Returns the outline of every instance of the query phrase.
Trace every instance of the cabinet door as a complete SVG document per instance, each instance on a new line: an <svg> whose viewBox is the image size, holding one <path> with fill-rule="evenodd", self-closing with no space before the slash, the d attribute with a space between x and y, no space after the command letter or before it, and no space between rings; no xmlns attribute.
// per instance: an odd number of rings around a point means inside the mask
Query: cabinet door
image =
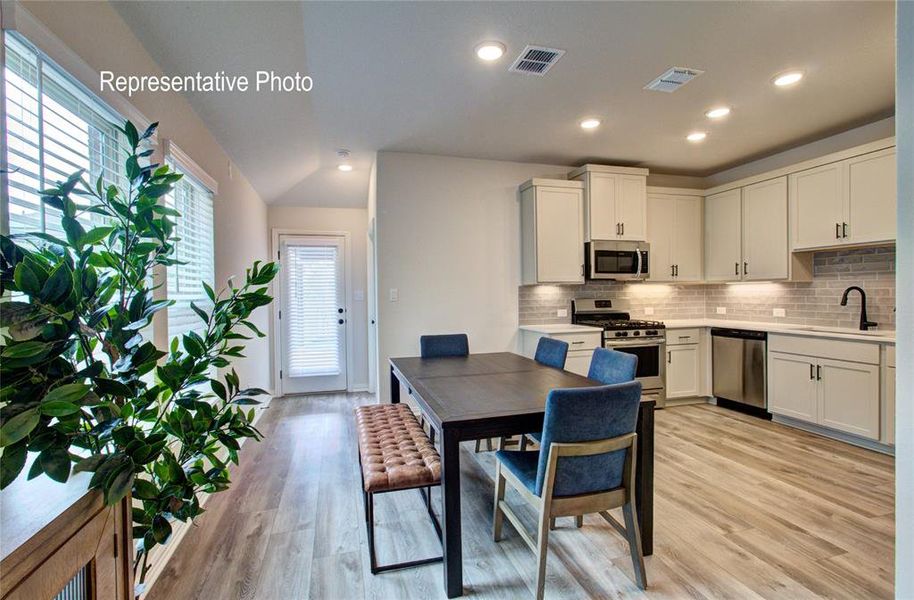
<svg viewBox="0 0 914 600"><path fill-rule="evenodd" d="M895 386L896 371L896 367L887 367L886 371L885 392L885 403L884 410L885 414L884 423L884 429L882 439L885 443L894 445L895 441L895 406L896 384Z"/></svg>
<svg viewBox="0 0 914 600"><path fill-rule="evenodd" d="M650 244L651 273L649 281L658 282L672 281L674 279L672 264L674 230L676 218L674 209L675 203L675 198L670 196L656 195L650 195L647 199L647 240Z"/></svg>
<svg viewBox="0 0 914 600"><path fill-rule="evenodd" d="M705 224L704 228L705 272L707 281L726 281L739 280L741 271L741 191L737 189L709 196L705 200Z"/></svg>
<svg viewBox="0 0 914 600"><path fill-rule="evenodd" d="M583 282L583 210L582 191L578 189L562 188L536 187L536 229L537 281L541 283Z"/></svg>
<svg viewBox="0 0 914 600"><path fill-rule="evenodd" d="M814 423L818 421L817 384L815 377L815 364L816 359L795 355L770 352L768 362L768 408L769 412Z"/></svg>
<svg viewBox="0 0 914 600"><path fill-rule="evenodd" d="M818 389L819 423L824 426L872 439L879 439L879 366L824 359L818 359L820 377Z"/></svg>
<svg viewBox="0 0 914 600"><path fill-rule="evenodd" d="M586 377L588 374L593 352L592 350L587 352L581 351L575 351L569 352L566 359L565 370Z"/></svg>
<svg viewBox="0 0 914 600"><path fill-rule="evenodd" d="M833 163L798 173L789 176L791 210L793 217L793 249L806 249L833 246L843 243L844 201L843 163Z"/></svg>
<svg viewBox="0 0 914 600"><path fill-rule="evenodd" d="M787 176L743 187L742 192L742 214L743 280L787 279L789 274Z"/></svg>
<svg viewBox="0 0 914 600"><path fill-rule="evenodd" d="M862 243L896 240L896 157L894 148L855 157L847 161L848 203L847 211L848 219L847 242Z"/></svg>
<svg viewBox="0 0 914 600"><path fill-rule="evenodd" d="M693 397L699 395L699 347L696 343L687 345L671 346L667 347L667 366L666 383L667 398L676 398Z"/></svg>
<svg viewBox="0 0 914 600"><path fill-rule="evenodd" d="M618 239L619 221L616 212L618 185L618 175L613 174L592 172L587 175L588 212L586 219L588 240L601 240Z"/></svg>
<svg viewBox="0 0 914 600"><path fill-rule="evenodd" d="M699 196L678 196L675 200L674 220L672 235L672 250L671 261L676 267L676 281L701 281L702 271L703 231L702 222L702 202ZM653 243L650 250L653 252Z"/></svg>
<svg viewBox="0 0 914 600"><path fill-rule="evenodd" d="M616 217L621 226L621 234L620 239L636 241L646 241L646 177L641 175L620 175L616 203Z"/></svg>

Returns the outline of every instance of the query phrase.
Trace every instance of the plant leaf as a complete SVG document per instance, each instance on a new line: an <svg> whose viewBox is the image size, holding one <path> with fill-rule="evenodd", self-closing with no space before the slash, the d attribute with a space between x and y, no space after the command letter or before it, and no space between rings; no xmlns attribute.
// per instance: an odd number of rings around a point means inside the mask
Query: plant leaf
<svg viewBox="0 0 914 600"><path fill-rule="evenodd" d="M27 443L21 442L5 448L0 459L0 489L6 488L10 483L16 479L24 467L27 457Z"/></svg>
<svg viewBox="0 0 914 600"><path fill-rule="evenodd" d="M0 428L0 447L6 447L15 443L26 437L38 425L40 418L37 407L35 407L21 412L6 420Z"/></svg>
<svg viewBox="0 0 914 600"><path fill-rule="evenodd" d="M38 459L41 463L42 468L49 477L59 482L64 483L69 479L71 462L69 455L65 449L57 447L52 447L40 453Z"/></svg>
<svg viewBox="0 0 914 600"><path fill-rule="evenodd" d="M48 392L42 400L42 406L47 403L58 402L74 403L83 398L90 391L90 386L82 383L74 383L72 384L66 384L55 388Z"/></svg>

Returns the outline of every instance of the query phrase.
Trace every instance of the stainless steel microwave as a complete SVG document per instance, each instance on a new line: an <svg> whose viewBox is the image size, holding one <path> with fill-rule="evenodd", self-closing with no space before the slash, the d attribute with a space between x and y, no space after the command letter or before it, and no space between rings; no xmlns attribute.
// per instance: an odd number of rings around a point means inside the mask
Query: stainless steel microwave
<svg viewBox="0 0 914 600"><path fill-rule="evenodd" d="M596 280L604 279L611 280L639 280L648 279L650 272L650 245L646 242L594 240L585 244L585 272L587 279Z"/></svg>

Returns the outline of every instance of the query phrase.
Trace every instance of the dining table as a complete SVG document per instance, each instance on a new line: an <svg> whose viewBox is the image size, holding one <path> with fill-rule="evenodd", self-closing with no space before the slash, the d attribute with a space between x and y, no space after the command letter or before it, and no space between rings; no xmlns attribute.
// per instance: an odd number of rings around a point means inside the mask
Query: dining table
<svg viewBox="0 0 914 600"><path fill-rule="evenodd" d="M463 595L460 471L460 441L507 437L542 431L546 399L551 389L598 386L602 383L568 371L547 366L521 355L509 352L477 353L456 357L425 358L415 357L390 358L390 402L400 402L401 386L415 399L438 440L441 462L441 513L444 587L448 599ZM635 487L636 506L644 556L652 554L653 532L654 399L644 396L641 402L636 428L638 438Z"/></svg>

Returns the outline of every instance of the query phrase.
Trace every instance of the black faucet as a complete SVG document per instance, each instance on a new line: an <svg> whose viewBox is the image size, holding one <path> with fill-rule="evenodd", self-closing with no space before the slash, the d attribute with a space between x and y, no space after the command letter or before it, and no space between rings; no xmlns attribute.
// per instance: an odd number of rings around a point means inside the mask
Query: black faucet
<svg viewBox="0 0 914 600"><path fill-rule="evenodd" d="M861 287L855 286L849 286L844 292L840 304L842 306L847 306L848 296L851 291L855 290L859 292L861 297L861 308L859 329L864 331L870 328L878 325L878 323L867 320L866 303L866 293Z"/></svg>

